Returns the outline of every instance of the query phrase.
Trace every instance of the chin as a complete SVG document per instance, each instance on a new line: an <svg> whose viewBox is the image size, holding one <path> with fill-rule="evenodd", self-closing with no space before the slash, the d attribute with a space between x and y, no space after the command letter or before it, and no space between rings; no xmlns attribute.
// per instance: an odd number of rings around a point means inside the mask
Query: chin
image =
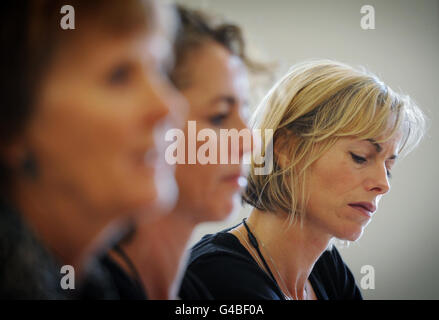
<svg viewBox="0 0 439 320"><path fill-rule="evenodd" d="M345 237L343 240L349 241L351 242L355 242L361 238L362 234L358 234L360 235L353 235L349 237Z"/></svg>
<svg viewBox="0 0 439 320"><path fill-rule="evenodd" d="M350 228L346 228L343 230L342 230L335 235L336 238L349 241L354 242L360 239L363 233L364 229L363 227L354 227Z"/></svg>
<svg viewBox="0 0 439 320"><path fill-rule="evenodd" d="M217 221L218 222L226 220L230 217L233 211L234 207L234 203L233 199L228 199L224 201L217 200L219 201L215 202L214 207L209 210L210 214L206 216L206 220L213 222Z"/></svg>

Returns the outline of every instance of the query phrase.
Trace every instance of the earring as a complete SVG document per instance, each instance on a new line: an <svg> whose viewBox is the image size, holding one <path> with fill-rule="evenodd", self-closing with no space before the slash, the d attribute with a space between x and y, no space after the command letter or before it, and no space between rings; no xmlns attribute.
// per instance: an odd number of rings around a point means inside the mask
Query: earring
<svg viewBox="0 0 439 320"><path fill-rule="evenodd" d="M34 180L38 177L38 167L37 162L33 153L29 152L27 152L22 162L21 167L22 171L25 175L26 176Z"/></svg>

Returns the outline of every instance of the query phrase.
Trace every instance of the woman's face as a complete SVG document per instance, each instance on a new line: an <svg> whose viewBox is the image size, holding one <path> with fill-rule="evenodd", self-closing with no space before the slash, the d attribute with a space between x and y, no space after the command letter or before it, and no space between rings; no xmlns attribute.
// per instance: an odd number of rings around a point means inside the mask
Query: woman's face
<svg viewBox="0 0 439 320"><path fill-rule="evenodd" d="M342 138L312 165L308 183L308 189L310 193L309 202L307 206L306 220L321 232L331 237L353 241L357 240L362 234L364 227L369 223L377 208L380 198L390 190L389 178L391 169L394 164L401 136L398 135L385 143L377 144L372 140L360 140L353 138Z"/></svg>
<svg viewBox="0 0 439 320"><path fill-rule="evenodd" d="M106 33L88 30L56 53L43 81L35 107L36 111L24 136L25 145L34 155L39 168L38 183L40 190L45 190L63 199L67 197L91 218L108 219L142 211L155 203L158 193L155 182L157 167L157 152L161 152L154 135L170 119L185 108L184 100L169 84L160 70L166 56L166 37L153 31L148 34L141 33L124 37L109 37Z"/></svg>
<svg viewBox="0 0 439 320"><path fill-rule="evenodd" d="M220 129L235 129L239 130L247 128L245 116L248 108L248 80L245 66L239 58L230 54L224 47L213 42L209 42L193 50L189 58L185 61L182 76L187 76L187 83L181 91L189 103L188 121L193 121L196 125L196 133L203 129L209 128L213 130L216 138L211 138L196 142L196 152L205 144L217 146L216 164L200 164L197 159L197 164L178 164L176 170L176 176L180 194L176 210L185 212L198 222L221 220L227 217L233 209L234 202L238 195L242 179L241 164L231 164L231 155L236 156L241 161L244 153L248 152L249 148L241 143L233 147L230 143L227 150L229 158L227 164L220 164ZM185 133L186 137L190 138L187 123ZM186 142L186 159L189 155L188 145Z"/></svg>

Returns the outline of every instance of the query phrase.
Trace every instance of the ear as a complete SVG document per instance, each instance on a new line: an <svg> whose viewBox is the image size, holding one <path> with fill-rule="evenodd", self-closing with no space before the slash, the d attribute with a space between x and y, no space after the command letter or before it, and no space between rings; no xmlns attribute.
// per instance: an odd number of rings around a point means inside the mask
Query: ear
<svg viewBox="0 0 439 320"><path fill-rule="evenodd" d="M287 152L288 149L291 149L289 145L294 144L295 144L295 140L296 140L294 135L290 135L284 134L286 135L280 135L276 137L276 139L273 152L274 152L276 164L282 169L286 168L290 165L291 161L290 160L290 156Z"/></svg>
<svg viewBox="0 0 439 320"><path fill-rule="evenodd" d="M282 169L285 169L290 163L286 155L282 152L275 152L276 156L276 162L278 166Z"/></svg>

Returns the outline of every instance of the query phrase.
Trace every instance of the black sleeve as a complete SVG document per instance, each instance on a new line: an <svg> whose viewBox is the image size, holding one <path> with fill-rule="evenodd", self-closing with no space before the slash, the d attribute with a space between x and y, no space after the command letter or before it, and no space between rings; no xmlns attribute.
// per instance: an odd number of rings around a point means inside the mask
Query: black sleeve
<svg viewBox="0 0 439 320"><path fill-rule="evenodd" d="M212 298L218 300L236 300L234 299L246 300L250 299L257 300L280 300L279 294L273 284L270 278L255 265L247 260L236 256L226 254L203 255L190 264L183 281L180 296L183 299L207 299ZM209 295L203 296L190 294L195 291L191 287L189 272L195 275L204 288L208 290Z"/></svg>
<svg viewBox="0 0 439 320"><path fill-rule="evenodd" d="M362 299L361 292L356 284L354 276L348 267L344 262L337 249L334 247L331 249L324 252L321 257L316 263L315 268L322 284L323 285L330 300L355 300Z"/></svg>

